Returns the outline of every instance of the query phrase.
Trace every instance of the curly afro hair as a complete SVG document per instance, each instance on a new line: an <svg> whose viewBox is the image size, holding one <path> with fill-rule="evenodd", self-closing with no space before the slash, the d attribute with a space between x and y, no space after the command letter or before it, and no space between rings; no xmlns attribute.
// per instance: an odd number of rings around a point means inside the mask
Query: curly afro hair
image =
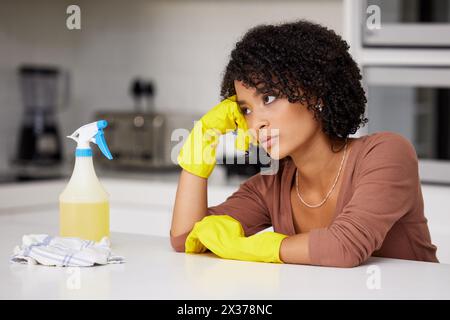
<svg viewBox="0 0 450 320"><path fill-rule="evenodd" d="M229 62L225 69L221 86L221 98L225 99L235 94L234 80L242 81L245 85L255 88L259 94L269 94L279 97L287 98L290 103L302 102L307 104L308 109L314 111L314 115L317 120L321 121L324 133L332 139L345 139L367 123L368 119L364 117L366 101L365 93L360 81L361 77L360 70L348 51L349 47L347 43L332 30L320 25L303 20L275 25L261 25L251 28L235 46L231 53ZM317 99L321 99L324 107L320 113L316 107Z"/></svg>

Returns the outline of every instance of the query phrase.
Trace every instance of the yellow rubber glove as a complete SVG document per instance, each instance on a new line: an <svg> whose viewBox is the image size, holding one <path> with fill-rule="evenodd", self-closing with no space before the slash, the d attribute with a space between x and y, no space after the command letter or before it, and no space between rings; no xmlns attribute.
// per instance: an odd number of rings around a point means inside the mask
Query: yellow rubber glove
<svg viewBox="0 0 450 320"><path fill-rule="evenodd" d="M211 215L204 218L195 224L194 227L188 236L185 243L185 253L203 253L208 249L220 257L227 259L263 262L283 263L279 257L279 252L282 240L288 236L274 232L265 232L256 234L249 237L245 237L243 228L239 221L227 215Z"/></svg>
<svg viewBox="0 0 450 320"><path fill-rule="evenodd" d="M236 102L236 97L235 95L222 101L205 114L195 125L181 149L177 159L179 165L187 171L193 174L204 178L208 178L214 169L216 162L216 147L219 141L220 135L237 129L236 148L242 151L247 151L250 143L256 143L248 131L247 123Z"/></svg>

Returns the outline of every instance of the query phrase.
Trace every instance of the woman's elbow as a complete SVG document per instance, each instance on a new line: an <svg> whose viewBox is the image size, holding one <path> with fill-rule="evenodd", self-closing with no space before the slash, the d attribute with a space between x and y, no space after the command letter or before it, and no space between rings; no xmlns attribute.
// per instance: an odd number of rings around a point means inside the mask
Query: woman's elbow
<svg viewBox="0 0 450 320"><path fill-rule="evenodd" d="M366 259L363 258L356 254L352 253L343 253L334 259L329 261L329 263L327 266L333 267L346 268L352 268L360 266Z"/></svg>
<svg viewBox="0 0 450 320"><path fill-rule="evenodd" d="M329 267L348 268L352 268L360 266L367 258L349 250L343 248L335 250L335 254L331 255L327 255L326 253L322 253L322 257L318 260L316 264L323 266Z"/></svg>
<svg viewBox="0 0 450 320"><path fill-rule="evenodd" d="M174 251L179 252L185 252L185 244L184 242L186 237L184 235L176 236L172 236L172 234L170 231L169 235L170 239L170 243Z"/></svg>
<svg viewBox="0 0 450 320"><path fill-rule="evenodd" d="M352 268L360 266L363 263L358 259L344 259L340 261L337 261L334 267L347 268Z"/></svg>
<svg viewBox="0 0 450 320"><path fill-rule="evenodd" d="M172 247L175 252L179 252L180 253L185 251L183 247L181 246L177 246L173 244L172 243Z"/></svg>

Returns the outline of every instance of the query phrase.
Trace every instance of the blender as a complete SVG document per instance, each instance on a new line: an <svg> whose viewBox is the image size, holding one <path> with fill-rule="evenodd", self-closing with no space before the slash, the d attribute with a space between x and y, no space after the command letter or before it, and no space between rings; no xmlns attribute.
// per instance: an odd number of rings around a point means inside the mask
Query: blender
<svg viewBox="0 0 450 320"><path fill-rule="evenodd" d="M18 69L21 92L24 106L24 113L20 129L16 156L14 163L17 169L16 175L20 180L52 178L61 176L60 171L63 160L62 144L56 117L56 111L62 100L63 94L67 101L68 81L62 81L64 73L58 67L48 66L22 65Z"/></svg>

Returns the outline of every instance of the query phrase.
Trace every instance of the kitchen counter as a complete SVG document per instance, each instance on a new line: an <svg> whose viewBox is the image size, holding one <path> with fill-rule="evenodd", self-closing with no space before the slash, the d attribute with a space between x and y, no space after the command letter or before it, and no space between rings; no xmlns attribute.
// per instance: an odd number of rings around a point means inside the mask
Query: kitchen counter
<svg viewBox="0 0 450 320"><path fill-rule="evenodd" d="M168 237L114 232L111 237L113 253L125 256L127 260L126 264L101 266L86 268L63 268L28 265L11 264L9 260L13 247L21 242L21 236L26 233L40 233L57 234L57 213L51 208L37 207L32 210L21 209L9 212L0 212L0 299L348 299L450 299L450 265L381 258L372 258L365 264L356 268L346 269L298 265L258 263L220 259L212 254L191 255L173 252Z"/></svg>
<svg viewBox="0 0 450 320"><path fill-rule="evenodd" d="M110 195L111 230L115 232L162 236L167 236L171 221L171 216L176 193L178 176L159 174L142 175L139 180L130 175L122 175L118 173L114 177L101 175L100 180ZM35 212L41 209L53 210L54 216L50 219L57 220L58 204L58 197L66 185L68 180L63 180L10 183L0 184L0 216L4 213L14 213ZM450 196L450 187L423 184L422 189L424 198L425 212L433 242L438 248L437 254L439 261L450 264L450 215L447 209ZM216 179L208 182L208 205L212 206L222 203L229 196L238 189L241 181L234 179L227 181L222 181L220 170L215 171ZM34 229L29 232L36 232Z"/></svg>

